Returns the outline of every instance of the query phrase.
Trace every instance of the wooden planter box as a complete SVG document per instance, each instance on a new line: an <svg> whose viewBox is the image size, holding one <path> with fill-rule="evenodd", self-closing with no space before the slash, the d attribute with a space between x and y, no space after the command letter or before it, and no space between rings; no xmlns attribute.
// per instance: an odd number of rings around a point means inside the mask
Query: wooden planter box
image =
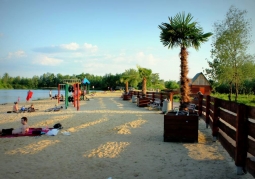
<svg viewBox="0 0 255 179"><path fill-rule="evenodd" d="M131 100L131 97L133 96L124 94L123 96L123 100Z"/></svg>
<svg viewBox="0 0 255 179"><path fill-rule="evenodd" d="M147 105L150 101L150 99L148 98L137 98L137 106L140 107L146 107L149 105Z"/></svg>
<svg viewBox="0 0 255 179"><path fill-rule="evenodd" d="M198 142L198 122L199 118L197 113L190 113L189 116L180 116L182 115L176 116L176 112L169 112L165 115L164 116L164 133L163 138L164 136L164 142L176 142L180 141L185 142Z"/></svg>

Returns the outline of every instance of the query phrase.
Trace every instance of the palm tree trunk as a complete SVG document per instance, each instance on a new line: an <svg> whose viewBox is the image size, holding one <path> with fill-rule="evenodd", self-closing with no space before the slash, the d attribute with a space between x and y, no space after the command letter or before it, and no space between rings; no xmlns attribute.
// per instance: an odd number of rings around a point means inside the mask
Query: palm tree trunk
<svg viewBox="0 0 255 179"><path fill-rule="evenodd" d="M128 89L128 80L125 84L125 91L127 94L129 90Z"/></svg>
<svg viewBox="0 0 255 179"><path fill-rule="evenodd" d="M190 96L189 98L190 91L188 75L189 70L188 69L188 53L186 48L182 46L180 54L181 65L180 84L181 85L180 90L181 95L180 102L180 110L186 110L187 108L187 106L190 102Z"/></svg>
<svg viewBox="0 0 255 179"><path fill-rule="evenodd" d="M146 87L147 79L145 78L143 78L142 85L142 96L146 96Z"/></svg>

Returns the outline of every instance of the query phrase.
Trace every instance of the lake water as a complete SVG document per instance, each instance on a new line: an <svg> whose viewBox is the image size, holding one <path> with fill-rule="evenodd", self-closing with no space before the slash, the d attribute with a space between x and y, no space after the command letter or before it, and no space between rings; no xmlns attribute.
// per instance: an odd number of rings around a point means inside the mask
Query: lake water
<svg viewBox="0 0 255 179"><path fill-rule="evenodd" d="M20 98L19 102L25 102L26 100L28 90L21 90L23 89L18 90L14 89L16 90L0 90L0 104L7 103L15 103L13 102L18 101L18 98ZM31 90L33 93L33 95L31 99L33 100L44 99L49 98L49 90ZM52 95L58 94L58 90L52 90ZM60 91L62 92L60 93L64 95L65 93L64 91Z"/></svg>
<svg viewBox="0 0 255 179"><path fill-rule="evenodd" d="M15 103L13 102L18 101L18 98L20 98L20 102L25 102L26 100L28 90L27 89L25 90L19 89L21 90L14 89L16 90L0 90L0 104L7 103ZM43 90L40 89L36 90L31 90L33 93L32 100L45 99L49 98L49 90ZM52 92L52 96L56 95L58 94L58 90L51 90ZM60 94L63 94L65 97L65 91L61 89ZM97 90L90 90L90 92L95 91Z"/></svg>

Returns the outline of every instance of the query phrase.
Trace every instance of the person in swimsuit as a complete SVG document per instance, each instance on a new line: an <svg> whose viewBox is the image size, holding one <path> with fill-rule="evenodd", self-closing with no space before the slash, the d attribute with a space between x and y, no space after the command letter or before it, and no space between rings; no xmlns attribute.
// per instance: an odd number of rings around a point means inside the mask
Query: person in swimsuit
<svg viewBox="0 0 255 179"><path fill-rule="evenodd" d="M21 120L21 124L22 124L19 128L13 129L14 128L4 129L0 129L0 135L1 135L5 136L4 135L19 134L26 134L28 132L29 128L28 123L27 125L28 120L27 117L22 117Z"/></svg>
<svg viewBox="0 0 255 179"><path fill-rule="evenodd" d="M14 102L13 108L13 112L18 113L16 112L20 112L19 111L18 103L16 102Z"/></svg>

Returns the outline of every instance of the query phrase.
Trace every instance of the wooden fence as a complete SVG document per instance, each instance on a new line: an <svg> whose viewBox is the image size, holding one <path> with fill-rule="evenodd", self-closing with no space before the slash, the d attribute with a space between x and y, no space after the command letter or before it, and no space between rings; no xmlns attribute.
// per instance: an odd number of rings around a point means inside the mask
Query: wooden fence
<svg viewBox="0 0 255 179"><path fill-rule="evenodd" d="M237 167L237 174L240 174L244 171L248 171L255 178L255 122L255 107L246 106L246 105L220 99L212 97L208 95L207 96L199 95L197 100L193 101L198 104L198 111L201 118L206 122L206 127L210 126L212 130L212 135L216 141L217 138L222 145L227 151L234 160Z"/></svg>
<svg viewBox="0 0 255 179"><path fill-rule="evenodd" d="M248 171L255 178L255 115L255 107L246 106L246 105L220 99L212 97L208 95L200 95L194 94L190 96L193 97L193 101L198 107L198 111L199 115L206 123L207 129L210 125L212 132L213 139L216 140L218 139L222 145L234 160L237 167L237 174L240 174L244 171ZM171 100L173 107L173 98L174 92L147 92L145 97L150 99L154 101L155 98L159 98L162 102L166 98ZM130 91L131 95L137 95L138 98L142 95L141 91Z"/></svg>

